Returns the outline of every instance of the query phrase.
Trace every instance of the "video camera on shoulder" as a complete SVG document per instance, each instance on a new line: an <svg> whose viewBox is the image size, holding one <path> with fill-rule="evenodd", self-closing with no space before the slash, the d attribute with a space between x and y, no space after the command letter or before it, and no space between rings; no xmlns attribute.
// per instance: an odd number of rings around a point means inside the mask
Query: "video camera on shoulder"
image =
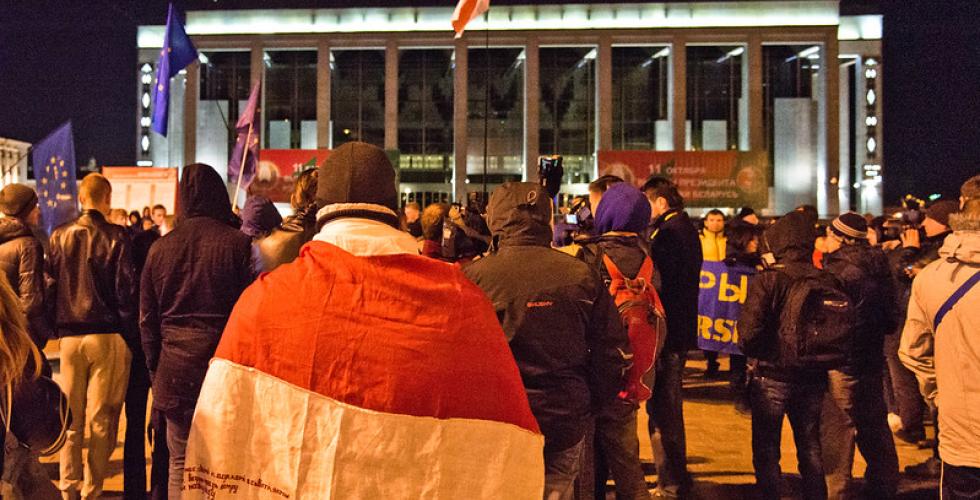
<svg viewBox="0 0 980 500"><path fill-rule="evenodd" d="M552 155L550 156L540 156L538 166L538 178L541 185L548 193L550 198L554 199L559 193L564 172L563 167L563 159L561 155Z"/></svg>

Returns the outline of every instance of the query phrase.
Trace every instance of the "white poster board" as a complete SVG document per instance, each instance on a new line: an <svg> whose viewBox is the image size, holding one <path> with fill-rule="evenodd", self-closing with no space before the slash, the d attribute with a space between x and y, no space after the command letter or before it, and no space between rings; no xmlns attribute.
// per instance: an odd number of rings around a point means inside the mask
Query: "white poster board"
<svg viewBox="0 0 980 500"><path fill-rule="evenodd" d="M144 207L151 207L159 203L166 207L168 213L176 213L178 177L178 169L174 168L139 167L103 167L102 172L112 185L112 208L124 208L127 212L134 211L141 212Z"/></svg>

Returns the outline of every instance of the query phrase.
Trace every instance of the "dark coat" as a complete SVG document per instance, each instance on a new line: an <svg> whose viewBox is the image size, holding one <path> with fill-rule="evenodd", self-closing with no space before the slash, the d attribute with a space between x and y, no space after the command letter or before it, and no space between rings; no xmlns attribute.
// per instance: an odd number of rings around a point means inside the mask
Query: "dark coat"
<svg viewBox="0 0 980 500"><path fill-rule="evenodd" d="M28 332L31 338L39 348L43 348L44 344L51 335L51 326L46 315L44 289L44 255L42 245L27 225L17 218L7 217L0 220L0 269L18 296L22 310L28 321Z"/></svg>
<svg viewBox="0 0 980 500"><path fill-rule="evenodd" d="M896 287L896 295L899 326L903 325L909 302L913 277L906 271L910 268L920 270L930 263L939 259L939 251L950 231L947 231L930 237L922 238L919 248L912 247L908 248L902 247L896 248L887 255Z"/></svg>
<svg viewBox="0 0 980 500"><path fill-rule="evenodd" d="M262 272L271 272L280 265L292 262L298 257L301 247L312 239L315 234L316 212L316 206L312 205L299 211L295 214L284 219L280 227L275 229L267 236L256 241L260 260L260 268Z"/></svg>
<svg viewBox="0 0 980 500"><path fill-rule="evenodd" d="M862 243L851 245L845 245L833 253L825 254L823 261L823 269L835 276L856 306L855 351L848 361L846 370L882 370L884 361L884 335L893 334L897 328L900 314L897 305L895 284L891 278L891 272L887 258L881 249Z"/></svg>
<svg viewBox="0 0 980 500"><path fill-rule="evenodd" d="M671 210L656 219L649 229L650 254L660 274L661 283L658 289L665 311L667 324L667 336L664 349L669 352L684 352L697 347L698 304L701 266L703 257L698 233L693 223L685 212L680 210Z"/></svg>
<svg viewBox="0 0 980 500"><path fill-rule="evenodd" d="M153 379L153 408L163 411L191 409L195 405L207 368L232 309L242 292L250 283L252 274L250 262L250 238L229 224L231 212L226 190L219 176L208 166L195 164L184 168L180 188L181 218L174 230L152 245L142 276L140 324L143 350Z"/></svg>
<svg viewBox="0 0 980 500"><path fill-rule="evenodd" d="M623 376L628 367L629 342L612 299L595 270L571 256L550 248L551 233L549 215L536 214L506 203L496 204L500 190L509 188L523 190L541 187L526 183L510 183L494 192L489 212L494 235L499 241L497 250L463 268L463 273L485 292L494 305L522 376L532 410L544 434L546 451L560 451L576 444L583 438L592 408L612 400L623 386ZM551 203L546 194L540 194L539 204Z"/></svg>
<svg viewBox="0 0 980 500"><path fill-rule="evenodd" d="M77 220L53 230L50 240L50 252L46 265L53 293L48 294L54 298L51 306L55 311L57 335L61 337L91 334L120 333L132 350L138 343L136 278L132 258L132 249L126 230L120 226L109 223L99 211L85 209Z"/></svg>

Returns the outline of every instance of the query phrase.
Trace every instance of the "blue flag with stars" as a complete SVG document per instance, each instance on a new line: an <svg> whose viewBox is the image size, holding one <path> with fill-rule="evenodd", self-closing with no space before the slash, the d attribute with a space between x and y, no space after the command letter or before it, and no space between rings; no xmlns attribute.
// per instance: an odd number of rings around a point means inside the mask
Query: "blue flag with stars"
<svg viewBox="0 0 980 500"><path fill-rule="evenodd" d="M186 32L177 15L176 9L171 3L169 6L167 22L163 45L161 50L157 68L157 77L153 99L154 105L151 128L162 136L167 136L170 79L198 57L198 53Z"/></svg>
<svg viewBox="0 0 980 500"><path fill-rule="evenodd" d="M53 229L77 217L77 198L76 167L71 122L68 121L34 146L32 154L34 176L36 180L38 200L42 218L42 224L46 234L50 235Z"/></svg>

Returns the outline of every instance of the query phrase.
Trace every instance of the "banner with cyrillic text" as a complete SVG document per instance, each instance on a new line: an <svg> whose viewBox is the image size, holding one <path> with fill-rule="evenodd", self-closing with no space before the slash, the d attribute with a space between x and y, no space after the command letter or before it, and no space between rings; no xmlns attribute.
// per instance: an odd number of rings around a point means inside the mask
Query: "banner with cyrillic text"
<svg viewBox="0 0 980 500"><path fill-rule="evenodd" d="M737 322L741 307L745 301L749 283L756 271L751 267L740 265L728 265L723 262L707 262L702 263L698 315L698 348L705 350L734 354L741 354L737 344L738 339Z"/></svg>

